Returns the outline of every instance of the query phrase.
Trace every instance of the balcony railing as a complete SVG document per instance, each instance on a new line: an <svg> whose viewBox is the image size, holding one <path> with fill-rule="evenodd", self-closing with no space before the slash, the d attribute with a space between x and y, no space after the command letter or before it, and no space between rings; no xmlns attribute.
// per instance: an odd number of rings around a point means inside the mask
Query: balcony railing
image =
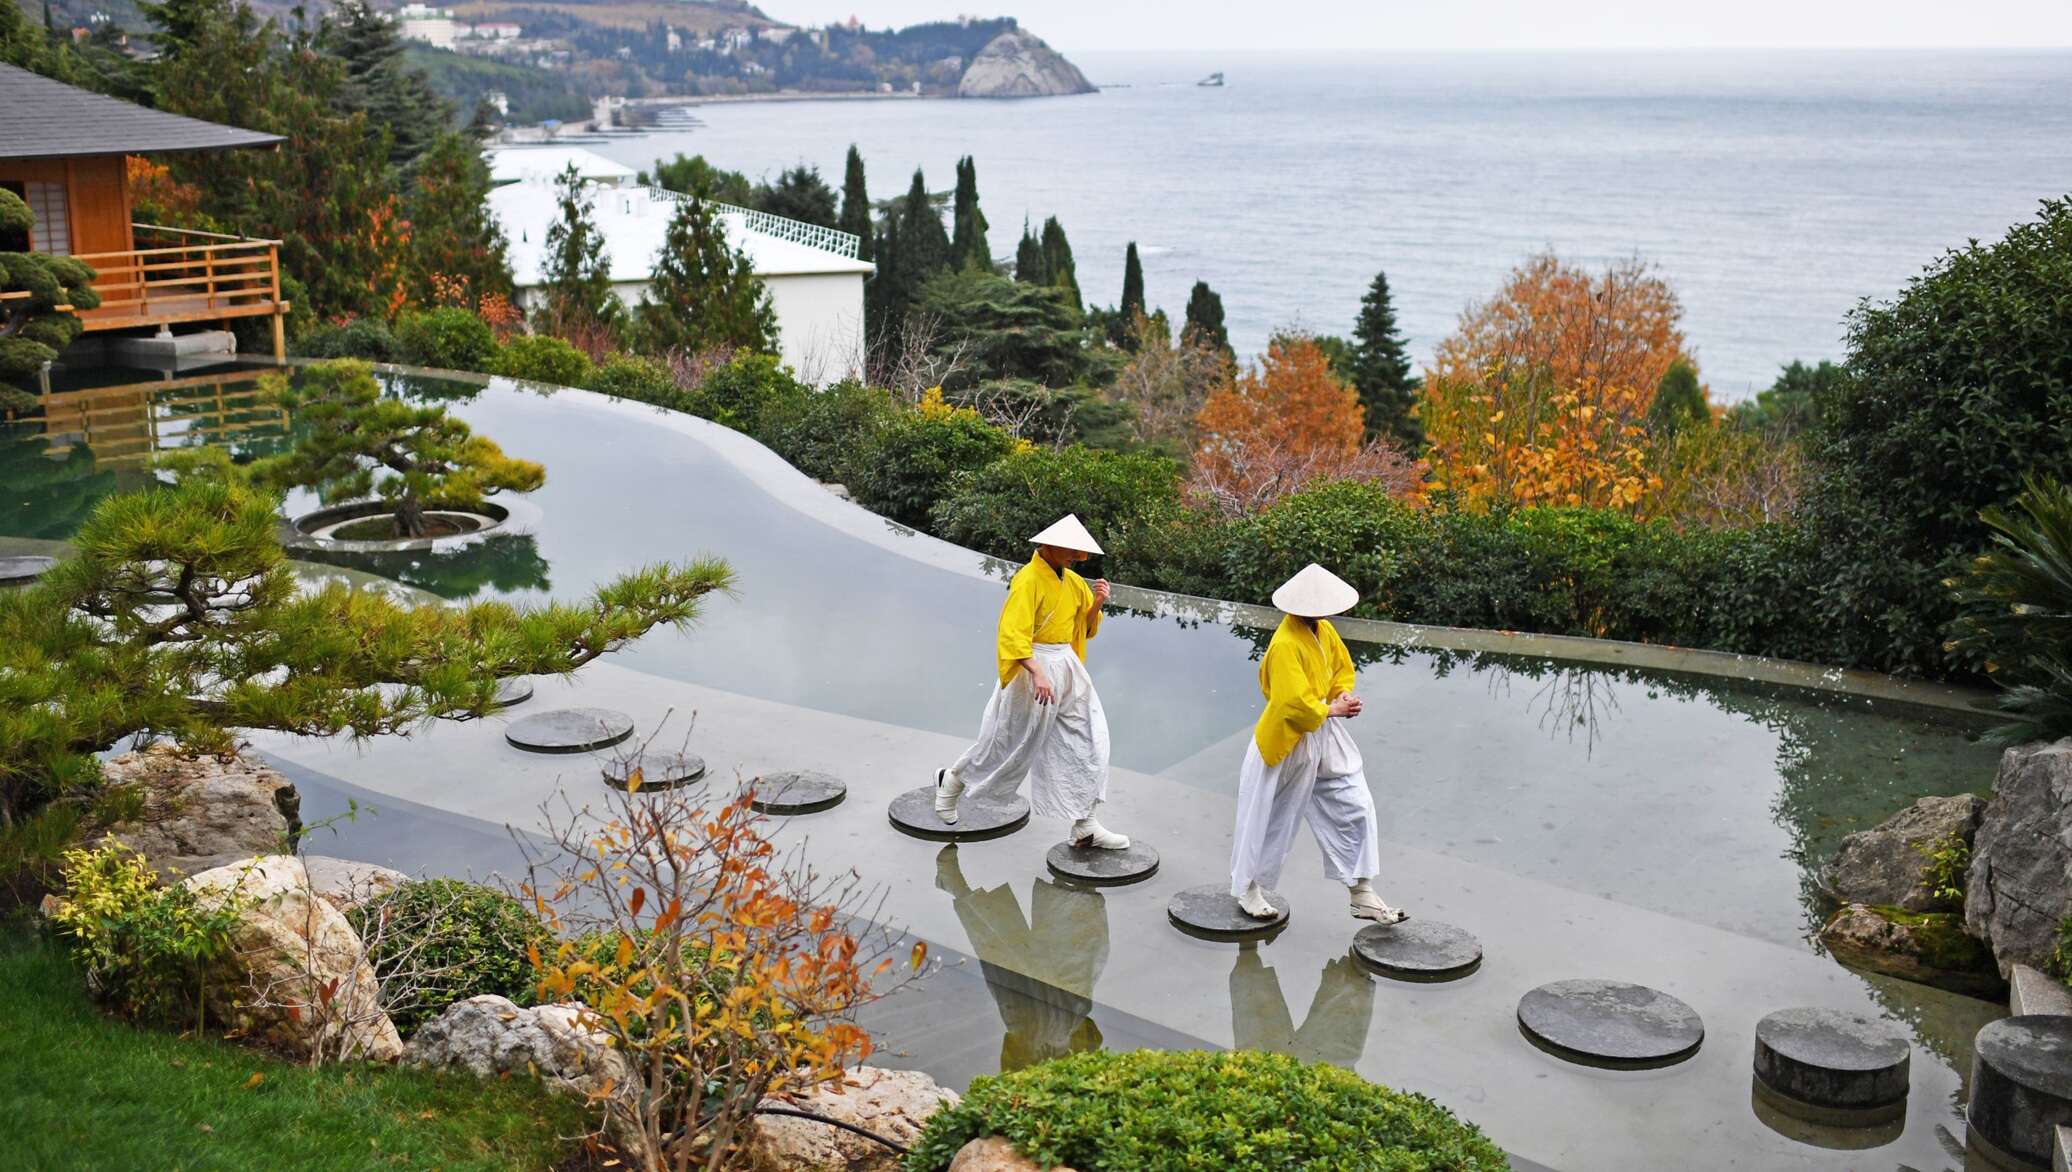
<svg viewBox="0 0 2072 1172"><path fill-rule="evenodd" d="M710 200L712 208L721 215L741 217L745 227L754 232L829 252L851 259L859 258L859 239L855 234L764 212ZM649 186L646 190L651 200L675 202L690 198L684 194Z"/></svg>
<svg viewBox="0 0 2072 1172"><path fill-rule="evenodd" d="M43 397L42 433L55 453L84 443L100 468L145 464L160 452L182 447L275 441L287 434L288 416L278 401L262 389L259 374L240 373L198 376L50 394Z"/></svg>
<svg viewBox="0 0 2072 1172"><path fill-rule="evenodd" d="M280 298L278 241L247 239L144 224L133 225L133 242L155 245L117 252L73 254L97 272L92 285L102 300L98 308L78 312L86 331L280 314L287 308Z"/></svg>

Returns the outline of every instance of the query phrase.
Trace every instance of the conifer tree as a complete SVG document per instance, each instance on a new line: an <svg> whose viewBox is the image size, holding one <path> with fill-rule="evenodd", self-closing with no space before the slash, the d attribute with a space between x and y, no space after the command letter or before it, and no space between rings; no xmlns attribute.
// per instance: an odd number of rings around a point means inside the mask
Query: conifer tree
<svg viewBox="0 0 2072 1172"><path fill-rule="evenodd" d="M760 185L755 192L753 206L760 211L819 226L833 228L838 226L838 214L835 194L823 180L817 168L800 164L782 172L775 184Z"/></svg>
<svg viewBox="0 0 2072 1172"><path fill-rule="evenodd" d="M1401 441L1413 452L1423 441L1423 430L1414 413L1423 380L1415 375L1405 341L1399 329L1385 272L1378 272L1364 298L1355 327L1351 358L1351 379L1363 405L1368 438L1385 435Z"/></svg>
<svg viewBox="0 0 2072 1172"><path fill-rule="evenodd" d="M412 295L421 305L436 300L433 278L462 279L474 301L495 292L508 296L513 292L513 280L507 256L508 242L499 224L488 212L490 173L477 141L464 132L448 132L439 136L415 163L411 171L407 204L413 242Z"/></svg>
<svg viewBox="0 0 2072 1172"><path fill-rule="evenodd" d="M1186 307L1182 338L1185 343L1210 347L1228 356L1231 352L1221 298L1203 281L1198 280L1193 287Z"/></svg>
<svg viewBox="0 0 2072 1172"><path fill-rule="evenodd" d="M1695 367L1687 359L1680 357L1672 363L1659 382L1647 419L1650 432L1662 437L1673 436L1685 425L1710 421L1711 413Z"/></svg>
<svg viewBox="0 0 2072 1172"><path fill-rule="evenodd" d="M990 269L993 263L986 234L989 224L979 206L974 158L967 156L958 161L953 217L954 231L951 247L952 267Z"/></svg>
<svg viewBox="0 0 2072 1172"><path fill-rule="evenodd" d="M876 257L874 219L867 189L864 163L856 146L851 144L846 158L842 200L837 226L842 230L856 236L859 242L859 259L870 262Z"/></svg>
<svg viewBox="0 0 2072 1172"><path fill-rule="evenodd" d="M389 130L389 161L400 167L427 151L452 120L451 106L433 90L424 73L406 63L396 24L362 0L341 0L320 34L319 45L345 64L346 81L335 97L340 114L365 113L370 121Z"/></svg>
<svg viewBox="0 0 2072 1172"><path fill-rule="evenodd" d="M1121 299L1118 309L1124 323L1133 322L1136 317L1146 313L1145 289L1143 272L1136 243L1131 240L1126 249L1124 281Z"/></svg>
<svg viewBox="0 0 2072 1172"><path fill-rule="evenodd" d="M549 229L545 241L546 260L543 276L541 324L547 331L559 334L599 326L615 330L622 324L626 309L612 286L603 239L590 213L585 185L572 163L557 180L560 217Z"/></svg>
<svg viewBox="0 0 2072 1172"><path fill-rule="evenodd" d="M1076 275L1076 267L1070 246L1063 228L1056 217L1046 218L1042 231L1041 246L1049 284L1066 291L1070 303L1077 311L1084 307Z"/></svg>
<svg viewBox="0 0 2072 1172"><path fill-rule="evenodd" d="M929 278L950 267L951 245L939 212L926 189L924 174L917 168L907 194L888 212L886 233L880 244L879 274L872 284L876 286L877 304L870 313L874 332L881 336L900 327Z"/></svg>
<svg viewBox="0 0 2072 1172"><path fill-rule="evenodd" d="M723 224L710 200L695 194L680 200L667 232L649 287L636 312L640 348L657 355L682 350L694 353L723 348L769 351L776 344L777 324L770 295L754 275L748 256L728 242Z"/></svg>
<svg viewBox="0 0 2072 1172"><path fill-rule="evenodd" d="M1033 232L1025 217L1024 228L1017 249L1014 275L1016 280L1031 284L1050 285L1050 278L1041 242Z"/></svg>

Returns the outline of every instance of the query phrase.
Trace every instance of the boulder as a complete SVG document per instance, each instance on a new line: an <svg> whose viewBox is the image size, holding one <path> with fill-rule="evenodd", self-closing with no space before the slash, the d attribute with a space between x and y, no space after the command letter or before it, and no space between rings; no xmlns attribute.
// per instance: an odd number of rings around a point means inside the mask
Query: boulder
<svg viewBox="0 0 2072 1172"><path fill-rule="evenodd" d="M410 880L405 873L380 865L325 856L303 856L302 860L312 888L317 896L342 912L393 890Z"/></svg>
<svg viewBox="0 0 2072 1172"><path fill-rule="evenodd" d="M1822 929L1820 937L1833 957L1851 967L1975 996L1997 996L2005 986L1985 946L1965 932L1963 918L1955 913L1916 913L1897 908L1850 904L1839 910Z"/></svg>
<svg viewBox="0 0 2072 1172"><path fill-rule="evenodd" d="M839 1082L820 1085L801 1095L767 1098L761 1106L807 1111L859 1127L905 1146L917 1140L927 1119L943 1106L956 1104L961 1097L922 1072L888 1070L865 1066L847 1072ZM755 1172L895 1172L903 1166L900 1154L864 1136L814 1120L758 1114L749 1121L744 1147L748 1168Z"/></svg>
<svg viewBox="0 0 2072 1172"><path fill-rule="evenodd" d="M1872 829L1850 834L1844 839L1825 876L1825 886L1840 902L1890 906L1916 912L1938 911L1938 902L1928 888L1926 873L1934 847L1953 834L1970 845L1987 803L1976 795L1960 794L1948 797L1926 796Z"/></svg>
<svg viewBox="0 0 2072 1172"><path fill-rule="evenodd" d="M2053 951L2061 921L2072 911L2072 738L2008 749L2002 757L1991 798L1976 835L1967 883L1965 919L1968 930L1989 943L2003 975L2017 962L2043 966Z"/></svg>
<svg viewBox="0 0 2072 1172"><path fill-rule="evenodd" d="M110 827L109 836L141 854L169 882L238 861L287 849L292 835L300 832L299 795L294 786L278 773L251 759L189 754L174 745L162 743L108 760L102 769L108 783L136 788L144 800L139 818Z"/></svg>
<svg viewBox="0 0 2072 1172"><path fill-rule="evenodd" d="M232 935L231 947L206 989L207 1010L213 1016L302 1056L318 1051L328 1058L396 1059L404 1050L396 1029L380 1006L378 983L360 939L341 912L315 894L301 861L289 855L266 855L199 873L184 881L208 907L235 896L242 901L242 917Z"/></svg>
<svg viewBox="0 0 2072 1172"><path fill-rule="evenodd" d="M978 53L959 81L959 98L1013 98L1091 93L1097 90L1077 67L1038 38L1022 30L1012 30L995 37Z"/></svg>
<svg viewBox="0 0 2072 1172"><path fill-rule="evenodd" d="M1005 1138L998 1136L987 1136L970 1141L958 1151L949 1167L949 1172L1076 1172L1068 1166L1058 1164L1047 1170L1025 1157Z"/></svg>

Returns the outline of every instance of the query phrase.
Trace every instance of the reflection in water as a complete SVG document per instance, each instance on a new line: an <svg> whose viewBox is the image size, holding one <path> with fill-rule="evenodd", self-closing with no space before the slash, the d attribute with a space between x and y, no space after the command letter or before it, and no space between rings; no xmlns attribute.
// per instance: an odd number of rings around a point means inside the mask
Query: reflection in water
<svg viewBox="0 0 2072 1172"><path fill-rule="evenodd" d="M532 534L503 534L460 545L413 551L349 551L306 548L294 551L299 559L356 569L418 587L448 599L468 599L489 588L499 597L527 591L550 590L549 567Z"/></svg>
<svg viewBox="0 0 2072 1172"><path fill-rule="evenodd" d="M1043 878L1032 881L1029 917L1025 917L1011 885L974 890L963 876L955 844L938 853L936 886L949 894L1005 1026L999 1069L1007 1072L1069 1053L1101 1049L1103 1035L1091 1018L1093 988L1108 958L1109 937L1105 899L1099 892L1065 886Z"/></svg>
<svg viewBox="0 0 2072 1172"><path fill-rule="evenodd" d="M1373 1013L1375 994L1374 980L1347 954L1326 962L1321 980L1302 1025L1296 1027L1275 971L1263 963L1256 941L1242 944L1229 979L1234 1043L1238 1049L1262 1050L1352 1068L1363 1053Z"/></svg>

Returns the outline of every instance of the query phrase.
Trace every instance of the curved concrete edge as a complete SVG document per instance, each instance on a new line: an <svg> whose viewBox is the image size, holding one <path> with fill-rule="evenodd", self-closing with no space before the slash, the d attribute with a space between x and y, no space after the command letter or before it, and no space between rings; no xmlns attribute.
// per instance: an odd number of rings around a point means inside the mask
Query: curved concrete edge
<svg viewBox="0 0 2072 1172"><path fill-rule="evenodd" d="M1826 694L1854 696L1990 723L1993 694L1983 690L1880 673L1704 649L1524 632L1460 628L1343 617L1333 623L1347 639L1417 649L1508 654L1586 665L1618 667L1792 687ZM375 364L376 371L470 383L487 387L497 382L562 398L585 409L640 417L698 439L782 503L841 532L922 563L966 576L1004 581L1019 565L953 544L892 521L835 495L752 437L719 424L667 408L590 391L482 374L396 364ZM1117 585L1110 603L1164 617L1179 616L1228 626L1272 630L1281 616L1270 607ZM318 360L289 358L287 365L306 365Z"/></svg>

